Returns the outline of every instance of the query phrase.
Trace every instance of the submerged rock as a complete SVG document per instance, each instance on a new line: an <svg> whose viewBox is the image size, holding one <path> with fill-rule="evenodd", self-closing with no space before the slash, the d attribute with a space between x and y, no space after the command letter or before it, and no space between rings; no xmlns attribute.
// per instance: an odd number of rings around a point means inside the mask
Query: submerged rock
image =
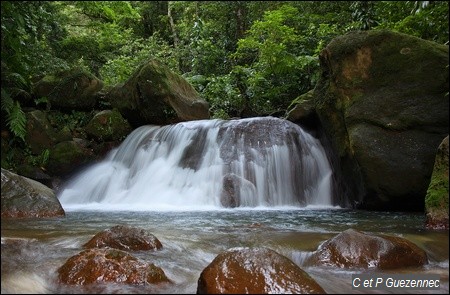
<svg viewBox="0 0 450 295"><path fill-rule="evenodd" d="M68 259L66 263L58 269L58 277L61 283L73 285L84 285L101 282L108 282L132 284L154 284L170 282L162 269L153 264L142 261L124 251L106 248L100 249L90 249L83 251L76 255Z"/></svg>
<svg viewBox="0 0 450 295"><path fill-rule="evenodd" d="M231 248L217 256L202 272L198 281L197 294L259 294L282 293L326 293L320 285L304 271L288 258L268 248Z"/></svg>
<svg viewBox="0 0 450 295"><path fill-rule="evenodd" d="M332 266L343 268L368 268L391 269L420 266L425 265L428 261L426 252L411 242L403 238L385 235L379 236L369 234L352 229L348 229L320 245L319 247L307 261L306 264Z"/></svg>
<svg viewBox="0 0 450 295"><path fill-rule="evenodd" d="M131 250L135 251L140 250L157 250L162 248L161 242L152 234L142 229L122 225L118 225L97 234L83 246L86 248L98 248L109 247L124 250Z"/></svg>

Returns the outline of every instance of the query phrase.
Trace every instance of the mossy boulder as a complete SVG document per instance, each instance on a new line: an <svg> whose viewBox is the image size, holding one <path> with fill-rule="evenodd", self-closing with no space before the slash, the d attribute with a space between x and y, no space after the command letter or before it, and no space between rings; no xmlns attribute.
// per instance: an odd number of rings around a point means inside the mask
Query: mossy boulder
<svg viewBox="0 0 450 295"><path fill-rule="evenodd" d="M287 114L286 115L286 119L295 122L302 122L306 123L312 121L315 116L316 116L315 109L314 94L314 90L310 90L296 98L291 104L288 108Z"/></svg>
<svg viewBox="0 0 450 295"><path fill-rule="evenodd" d="M97 141L114 141L123 140L132 130L130 125L122 116L119 111L115 110L105 110L97 113L90 121L85 128L88 137L92 138Z"/></svg>
<svg viewBox="0 0 450 295"><path fill-rule="evenodd" d="M26 113L27 120L25 141L30 148L33 154L37 155L41 154L44 150L49 149L54 145L59 142L69 140L71 139L71 134L66 129L56 130L50 123L47 117L46 112L39 110L34 110Z"/></svg>
<svg viewBox="0 0 450 295"><path fill-rule="evenodd" d="M435 151L444 137L448 135L449 125L448 73L449 55L448 46L407 35L384 30L352 32L334 39L320 54L322 73L314 91L316 112L324 129L339 160L339 173L344 175L339 186L354 202L358 208L386 210L423 210L425 197L434 164Z"/></svg>
<svg viewBox="0 0 450 295"><path fill-rule="evenodd" d="M442 142L439 147L436 157L430 184L428 188L425 200L426 216L426 227L433 229L449 229L449 135Z"/></svg>
<svg viewBox="0 0 450 295"><path fill-rule="evenodd" d="M47 102L51 108L62 110L72 110L76 109L81 110L89 110L93 108L97 101L96 93L100 91L103 87L103 82L91 74L79 68L75 68L70 70L64 71L50 75L44 76L43 78L33 85L33 95L38 99L45 97L47 98Z"/></svg>
<svg viewBox="0 0 450 295"><path fill-rule="evenodd" d="M73 140L58 143L50 149L48 165L47 166L47 171L52 175L64 178L64 177L69 176L74 173L82 167L95 159L95 156L91 150L81 145Z"/></svg>
<svg viewBox="0 0 450 295"><path fill-rule="evenodd" d="M113 88L107 95L113 108L117 108L124 117L134 128L146 124L156 124L161 125L184 121L203 119L209 119L209 105L205 100L201 99L196 91L184 78L170 70L167 66L156 60L152 59L138 67L137 69L124 85L120 85Z"/></svg>

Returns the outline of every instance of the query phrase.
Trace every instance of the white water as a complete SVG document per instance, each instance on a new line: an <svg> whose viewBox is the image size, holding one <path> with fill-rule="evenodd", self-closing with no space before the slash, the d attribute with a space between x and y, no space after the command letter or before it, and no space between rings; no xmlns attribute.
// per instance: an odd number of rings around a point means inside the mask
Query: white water
<svg viewBox="0 0 450 295"><path fill-rule="evenodd" d="M271 117L224 121L220 120L205 120L185 122L168 126L142 126L133 131L119 147L111 152L106 159L82 172L69 183L59 195L59 199L65 210L89 209L110 210L207 210L228 207L250 208L305 207L309 206L328 207L332 206L331 189L332 172L324 150L318 140L291 122ZM231 205L223 200L233 200ZM229 188L224 193L224 185Z"/></svg>

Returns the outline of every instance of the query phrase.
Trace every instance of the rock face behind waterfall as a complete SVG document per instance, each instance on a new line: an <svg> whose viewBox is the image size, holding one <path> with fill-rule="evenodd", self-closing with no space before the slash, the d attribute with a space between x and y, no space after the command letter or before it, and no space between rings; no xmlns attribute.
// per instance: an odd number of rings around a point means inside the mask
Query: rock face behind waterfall
<svg viewBox="0 0 450 295"><path fill-rule="evenodd" d="M291 179L283 179L287 185L296 184L293 188L293 194L299 196L303 195L302 175L310 173L312 171L304 171L304 166L302 165L301 146L297 126L275 118L263 118L265 119L242 120L222 126L219 131L218 138L220 142L220 155L225 164L225 168L223 182L223 188L221 196L221 204L225 207L240 207L242 199L241 191L253 190L257 182L254 174L257 172L252 168L253 164L264 166L269 157L268 153L276 146L285 146L292 157L288 159L289 163L278 163L287 167L283 167L292 173L285 173L285 178L292 177ZM247 172L248 178L241 177L236 174L232 163L244 162L243 169Z"/></svg>
<svg viewBox="0 0 450 295"><path fill-rule="evenodd" d="M200 98L195 89L181 76L173 72L166 66L156 60L151 60L138 68L123 86L118 86L111 90L108 95L112 106L118 109L123 116L134 126L149 124L165 125L175 122L192 120L205 119L209 119L209 106L207 102Z"/></svg>
<svg viewBox="0 0 450 295"><path fill-rule="evenodd" d="M360 208L392 210L423 210L425 197L432 172L437 148L449 131L449 119L448 76L449 50L447 46L406 35L387 31L366 31L346 34L335 39L320 53L322 75L315 89L315 108L321 122L339 159L340 174L344 175L343 187L347 188L346 193L360 203Z"/></svg>

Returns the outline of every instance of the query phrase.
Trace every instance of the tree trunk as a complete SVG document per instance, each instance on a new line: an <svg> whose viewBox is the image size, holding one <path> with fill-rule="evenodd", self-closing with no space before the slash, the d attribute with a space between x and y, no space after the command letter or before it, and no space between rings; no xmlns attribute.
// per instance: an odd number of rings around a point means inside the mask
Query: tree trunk
<svg viewBox="0 0 450 295"><path fill-rule="evenodd" d="M168 16L170 25L172 32L173 42L174 48L177 48L179 44L179 41L175 25L172 14L172 2L174 1L169 1L168 4Z"/></svg>
<svg viewBox="0 0 450 295"><path fill-rule="evenodd" d="M246 11L245 2L239 1L236 4L236 8L235 12L236 18L236 40L243 38L245 31L245 23Z"/></svg>

